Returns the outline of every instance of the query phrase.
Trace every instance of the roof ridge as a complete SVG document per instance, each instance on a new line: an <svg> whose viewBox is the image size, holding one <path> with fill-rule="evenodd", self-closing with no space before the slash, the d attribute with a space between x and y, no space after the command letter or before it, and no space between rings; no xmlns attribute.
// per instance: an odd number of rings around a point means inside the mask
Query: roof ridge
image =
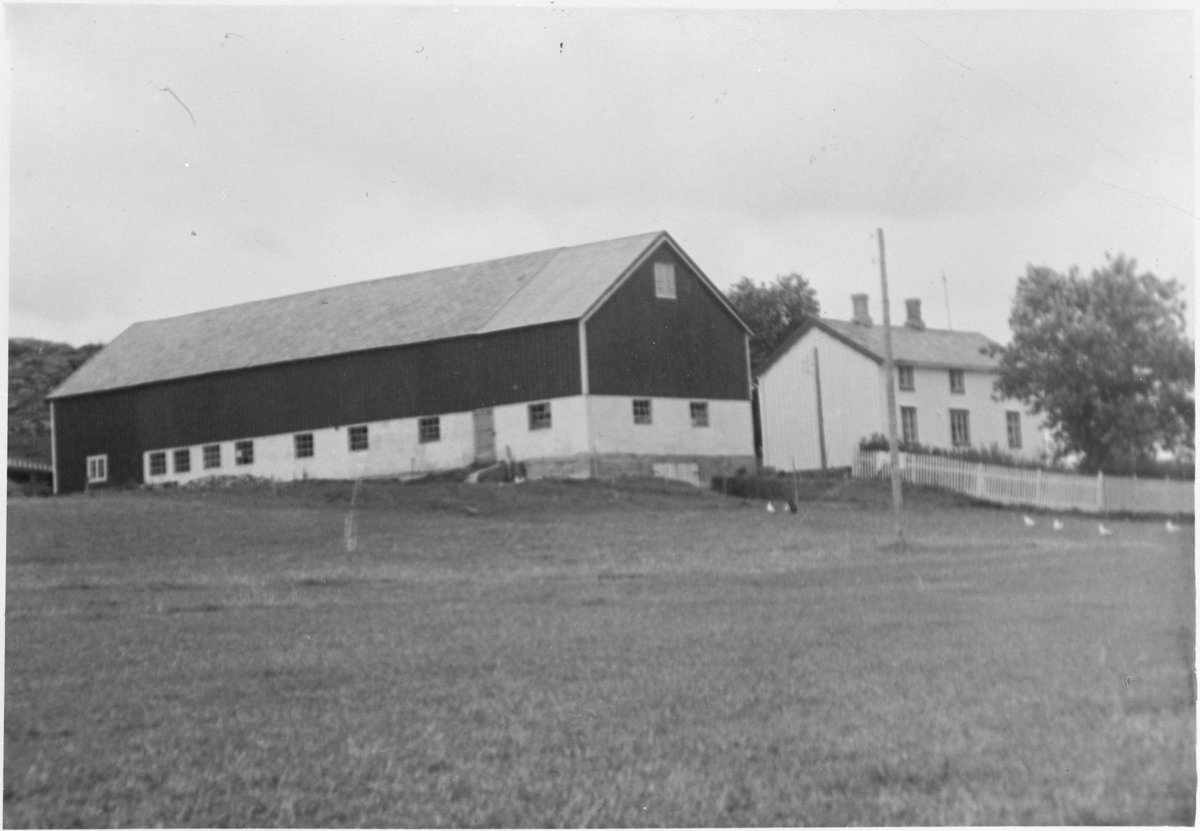
<svg viewBox="0 0 1200 831"><path fill-rule="evenodd" d="M605 244L647 235L643 233L569 246L559 246L446 266L398 274L376 277L296 292L251 300L158 318L130 322L129 327L176 320L198 315L313 295L325 292L334 292L351 287L396 280L405 280L437 273L532 257L543 254L553 254L545 262L550 263L562 250ZM657 234L662 232L651 232Z"/></svg>

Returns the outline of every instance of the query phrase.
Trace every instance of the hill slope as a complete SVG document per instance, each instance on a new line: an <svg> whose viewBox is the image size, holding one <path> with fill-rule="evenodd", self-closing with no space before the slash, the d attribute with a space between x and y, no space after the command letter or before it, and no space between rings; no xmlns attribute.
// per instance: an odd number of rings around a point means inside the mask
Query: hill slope
<svg viewBox="0 0 1200 831"><path fill-rule="evenodd" d="M49 407L44 397L98 351L102 344L90 344L79 347L27 338L9 339L8 428L8 456L51 462Z"/></svg>

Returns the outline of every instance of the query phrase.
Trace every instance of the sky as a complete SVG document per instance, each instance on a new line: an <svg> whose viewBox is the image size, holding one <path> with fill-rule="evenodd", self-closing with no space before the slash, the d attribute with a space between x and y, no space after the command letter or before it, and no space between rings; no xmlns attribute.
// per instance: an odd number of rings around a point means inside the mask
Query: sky
<svg viewBox="0 0 1200 831"><path fill-rule="evenodd" d="M904 10L842 3L822 9L598 8L546 2L522 7L352 5L346 6L6 5L4 12L9 75L9 334L78 344L109 341L132 323L316 288L666 229L715 284L725 289L744 276L761 283L797 271L815 288L825 316L849 319L852 293L867 292L876 321L881 319L878 229L883 229L893 323L904 317L904 298L920 297L928 326L981 332L1004 344L1017 281L1029 264L1089 272L1122 252L1159 277L1180 280L1191 303L1195 285L1194 18L1187 10Z"/></svg>

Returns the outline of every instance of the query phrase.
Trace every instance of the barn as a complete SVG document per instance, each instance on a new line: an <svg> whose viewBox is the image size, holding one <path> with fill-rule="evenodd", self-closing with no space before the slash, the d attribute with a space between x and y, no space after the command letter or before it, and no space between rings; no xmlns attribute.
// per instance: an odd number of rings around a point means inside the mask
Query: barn
<svg viewBox="0 0 1200 831"><path fill-rule="evenodd" d="M869 313L868 295L851 295L853 315L849 321L813 317L799 326L766 361L757 379L765 465L783 470L850 466L860 440L876 434L886 436L889 428L883 327L875 325ZM1041 421L1019 402L999 399L993 393L998 361L989 351L995 344L981 333L927 328L922 318L920 298L906 300L907 318L903 326L890 327L896 374L897 425L903 442L951 451L972 448L995 448L1013 456L1036 460L1049 448Z"/></svg>
<svg viewBox="0 0 1200 831"><path fill-rule="evenodd" d="M50 394L56 493L109 485L181 483L207 476L245 474L272 479L402 477L510 459L525 462L529 476L594 477L660 473L705 478L754 465L750 399L749 332L720 292L667 232L658 232L362 282L132 325Z"/></svg>

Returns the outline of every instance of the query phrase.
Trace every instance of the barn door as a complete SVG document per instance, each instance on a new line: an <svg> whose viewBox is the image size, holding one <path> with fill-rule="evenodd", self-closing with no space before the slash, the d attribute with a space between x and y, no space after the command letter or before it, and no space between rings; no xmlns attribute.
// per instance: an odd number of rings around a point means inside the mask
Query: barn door
<svg viewBox="0 0 1200 831"><path fill-rule="evenodd" d="M495 435L493 413L491 408L474 411L475 460L479 463L490 464L496 462Z"/></svg>

